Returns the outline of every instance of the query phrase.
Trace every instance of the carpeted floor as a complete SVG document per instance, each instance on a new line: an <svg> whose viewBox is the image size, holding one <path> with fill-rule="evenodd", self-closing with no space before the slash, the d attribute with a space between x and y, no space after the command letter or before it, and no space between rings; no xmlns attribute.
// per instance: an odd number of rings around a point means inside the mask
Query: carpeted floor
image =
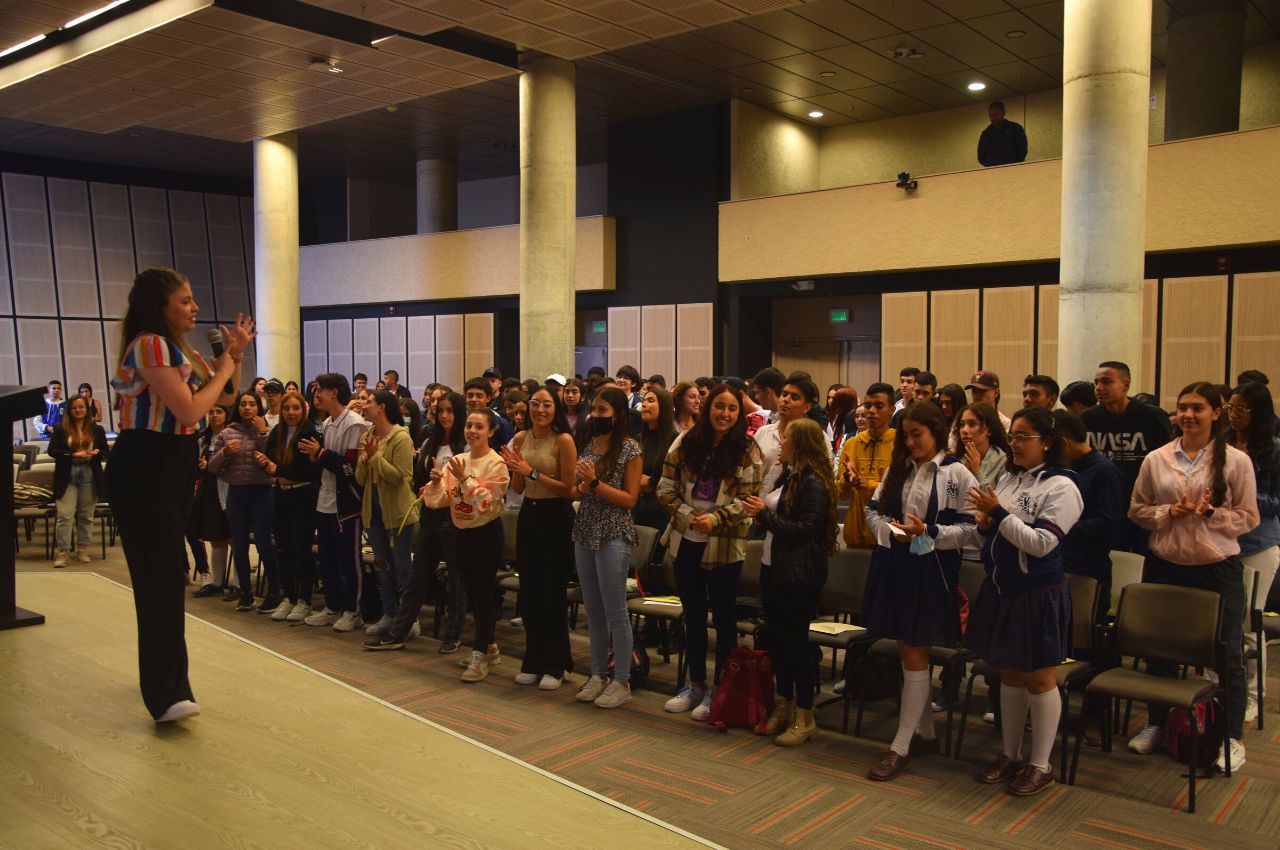
<svg viewBox="0 0 1280 850"><path fill-rule="evenodd" d="M425 636L401 652L367 653L359 648L364 635L278 623L212 598L189 600L188 612L395 704L729 848L813 847L936 848L1006 847L1276 848L1280 831L1280 715L1276 711L1277 680L1272 676L1266 732L1247 731L1248 763L1229 781L1219 778L1200 782L1196 815L1185 813L1186 780L1180 766L1165 755L1134 756L1120 748L1109 755L1085 748L1076 787L1056 786L1030 799L1011 797L970 778L999 749L995 731L975 716L969 724L962 763L937 756L918 759L895 782L871 783L864 775L895 729L894 704L888 701L869 706L861 739L840 734L841 703L819 710L820 740L793 750L781 749L743 729L721 734L687 717L664 714L662 704L674 691L675 671L651 647L652 679L623 709L605 711L573 701L580 675L553 693L514 685L524 634L504 619L498 627L498 642L506 658L484 682L468 686L458 680L457 654L440 656L437 642ZM95 571L128 584L119 546L101 560L69 568ZM18 570L50 570L36 543L23 545ZM585 621L572 636L579 670L585 668L587 649ZM423 610L424 633L430 635L430 610Z"/></svg>

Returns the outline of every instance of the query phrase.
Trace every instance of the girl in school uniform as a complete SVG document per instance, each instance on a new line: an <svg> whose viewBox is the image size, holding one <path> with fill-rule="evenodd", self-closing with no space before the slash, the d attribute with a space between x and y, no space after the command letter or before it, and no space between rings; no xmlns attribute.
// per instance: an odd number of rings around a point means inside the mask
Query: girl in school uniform
<svg viewBox="0 0 1280 850"><path fill-rule="evenodd" d="M959 614L954 590L958 583L960 549L973 530L973 515L964 503L964 496L977 482L964 464L946 454L947 422L937 406L918 402L905 408L888 470L865 510L867 525L876 542L867 582L864 609L868 630L873 637L896 639L904 675L898 730L891 745L867 773L873 781L887 781L902 773L913 755L938 752L931 703L930 658L932 645L953 645L959 640Z"/></svg>
<svg viewBox="0 0 1280 850"><path fill-rule="evenodd" d="M1009 472L994 489L989 486L970 490L966 499L975 511L977 529L973 537L982 540L981 552L987 575L971 610L965 645L1001 672L1002 752L978 780L985 784L1007 783L1007 793L1022 796L1034 795L1055 783L1049 760L1059 725L1061 702L1056 687L1054 668L1067 658L1071 650L1072 618L1070 593L1065 584L1060 544L1082 513L1082 498L1065 463L1052 414L1042 408L1023 408L1011 420ZM1022 745L1028 709L1031 717L1032 745L1029 758L1023 762Z"/></svg>

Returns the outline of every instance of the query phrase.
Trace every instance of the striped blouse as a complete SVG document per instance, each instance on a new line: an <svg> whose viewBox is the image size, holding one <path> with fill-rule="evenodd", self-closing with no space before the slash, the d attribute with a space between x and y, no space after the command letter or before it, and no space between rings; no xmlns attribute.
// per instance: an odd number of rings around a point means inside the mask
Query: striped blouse
<svg viewBox="0 0 1280 850"><path fill-rule="evenodd" d="M144 379L140 370L144 368L167 366L178 368L183 381L197 390L203 382L200 374L175 342L155 333L144 333L137 336L130 345L111 382L118 395L118 430L137 429L180 435L198 434L205 426L204 418L191 427L183 426ZM192 352L205 375L212 371L199 353Z"/></svg>

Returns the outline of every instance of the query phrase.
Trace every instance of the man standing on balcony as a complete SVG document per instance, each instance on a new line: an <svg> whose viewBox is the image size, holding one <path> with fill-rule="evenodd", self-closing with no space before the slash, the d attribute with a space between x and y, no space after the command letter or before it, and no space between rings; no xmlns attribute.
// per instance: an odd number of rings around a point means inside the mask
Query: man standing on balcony
<svg viewBox="0 0 1280 850"><path fill-rule="evenodd" d="M978 145L978 160L984 167L988 167L1022 162L1026 159L1028 148L1027 138L1023 127L1015 122L1007 120L1005 106L1001 101L993 101L988 108L990 124L981 134Z"/></svg>

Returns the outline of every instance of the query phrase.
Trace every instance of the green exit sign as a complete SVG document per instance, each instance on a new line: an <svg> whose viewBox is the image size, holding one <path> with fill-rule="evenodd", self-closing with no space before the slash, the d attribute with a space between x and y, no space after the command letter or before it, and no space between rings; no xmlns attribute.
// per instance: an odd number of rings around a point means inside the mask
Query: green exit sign
<svg viewBox="0 0 1280 850"><path fill-rule="evenodd" d="M849 310L846 308L834 308L829 310L829 319L830 323L849 323Z"/></svg>
<svg viewBox="0 0 1280 850"><path fill-rule="evenodd" d="M598 334L607 333L607 322L604 320L593 320L592 325L592 332Z"/></svg>

